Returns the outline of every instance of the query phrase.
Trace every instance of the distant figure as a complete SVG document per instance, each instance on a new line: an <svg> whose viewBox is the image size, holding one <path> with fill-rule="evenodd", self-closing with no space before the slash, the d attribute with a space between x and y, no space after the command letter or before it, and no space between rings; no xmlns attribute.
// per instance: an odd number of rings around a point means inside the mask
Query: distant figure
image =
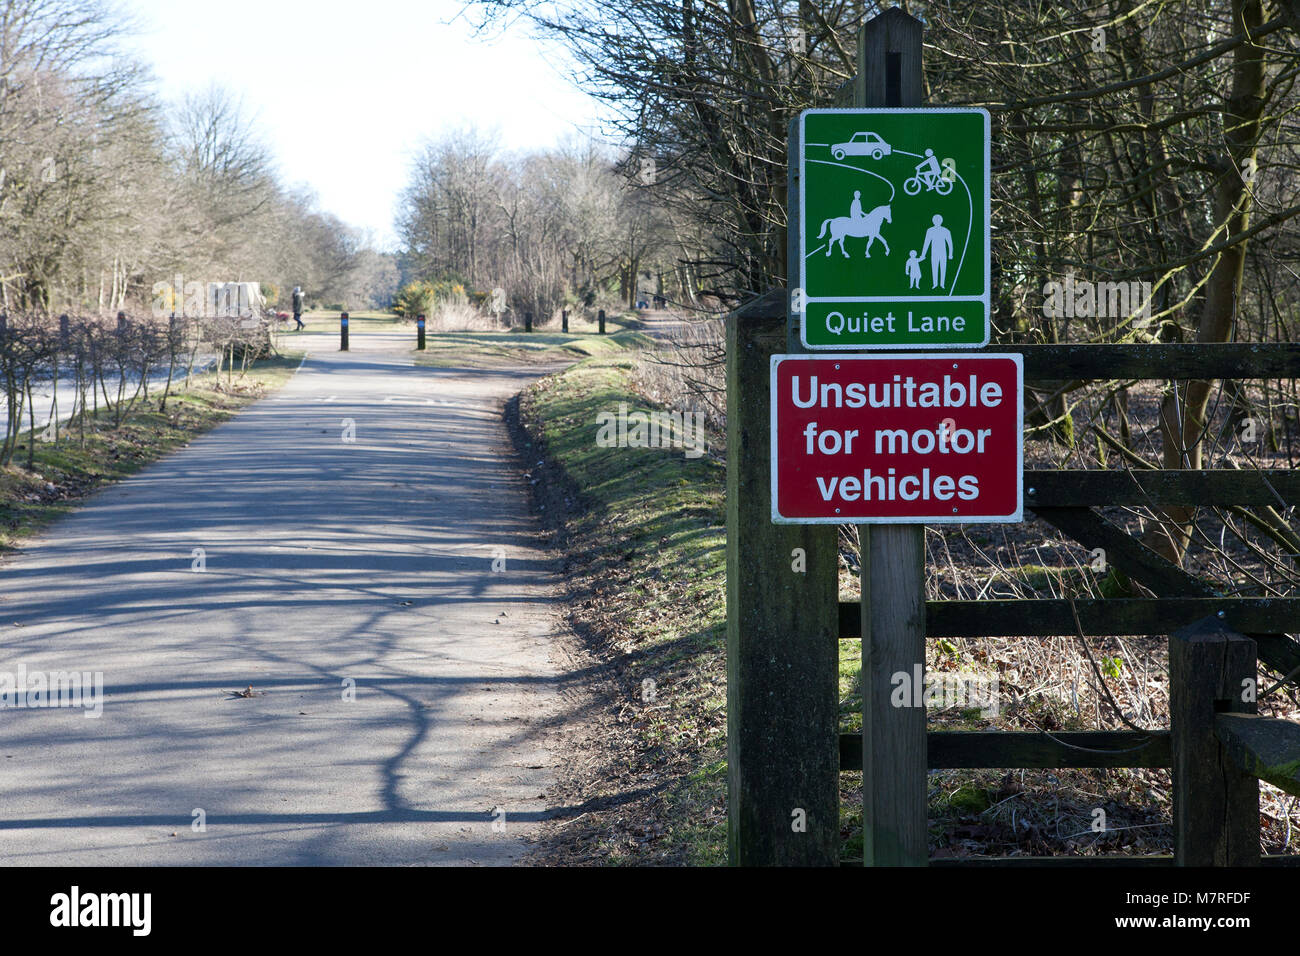
<svg viewBox="0 0 1300 956"><path fill-rule="evenodd" d="M920 261L916 250L911 250L908 260L905 267L906 274L909 279L909 289L917 289L920 287L921 273Z"/></svg>
<svg viewBox="0 0 1300 956"><path fill-rule="evenodd" d="M297 323L295 330L302 330L306 324L302 322L301 315L303 308L303 303L304 297L300 286L295 286L292 295L292 309L294 321Z"/></svg>

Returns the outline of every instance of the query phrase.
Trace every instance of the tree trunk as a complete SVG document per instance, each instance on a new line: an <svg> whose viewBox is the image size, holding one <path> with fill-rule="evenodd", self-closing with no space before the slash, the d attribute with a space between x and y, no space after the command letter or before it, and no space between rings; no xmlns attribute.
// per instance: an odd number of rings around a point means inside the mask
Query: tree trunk
<svg viewBox="0 0 1300 956"><path fill-rule="evenodd" d="M1231 91L1223 106L1224 139L1230 156L1218 178L1214 196L1214 220L1219 226L1213 242L1231 240L1248 228L1252 190L1242 176L1254 156L1263 104L1265 66L1263 47L1247 41L1234 51ZM1205 417L1213 381L1173 382L1161 403L1160 425L1163 448L1163 464L1166 469L1201 469L1206 428ZM1197 342L1228 342L1235 327L1247 245L1243 240L1223 250L1212 267L1198 324ZM1148 529L1146 543L1170 560L1180 564L1189 544L1196 509L1185 507L1165 507L1161 523ZM1233 0L1233 30L1252 36L1264 22L1261 0Z"/></svg>

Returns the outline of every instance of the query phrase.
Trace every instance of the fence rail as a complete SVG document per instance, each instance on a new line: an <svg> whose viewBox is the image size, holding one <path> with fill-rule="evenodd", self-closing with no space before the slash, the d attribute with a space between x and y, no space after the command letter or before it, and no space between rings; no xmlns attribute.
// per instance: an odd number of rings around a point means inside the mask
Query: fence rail
<svg viewBox="0 0 1300 956"><path fill-rule="evenodd" d="M1300 343L1161 343L1140 345L1047 344L998 344L992 348L1001 353L1018 353L1024 356L1025 382L1072 380L1134 380L1252 379L1300 377Z"/></svg>
<svg viewBox="0 0 1300 956"><path fill-rule="evenodd" d="M926 601L926 636L933 637L1053 636L1082 634L1090 636L1166 634L1210 615L1222 615L1224 622L1246 634L1293 630L1300 624L1300 598L1208 598L1134 599L1021 599L970 601L950 600ZM861 638L860 606L854 602L839 602L840 638Z"/></svg>
<svg viewBox="0 0 1300 956"><path fill-rule="evenodd" d="M1300 500L1300 472L1280 469L1258 470L1152 470L1025 470L1023 476L1027 505L1035 510L1046 507L1142 506L1189 505L1224 506L1236 505L1286 507L1289 502Z"/></svg>
<svg viewBox="0 0 1300 956"><path fill-rule="evenodd" d="M1051 734L1013 731L932 731L927 734L927 769L1026 768L1105 768L1128 767L1166 768L1171 766L1172 758L1168 730L1147 734L1131 731L1056 732ZM841 771L858 771L862 769L862 742L860 733L842 733L839 738Z"/></svg>

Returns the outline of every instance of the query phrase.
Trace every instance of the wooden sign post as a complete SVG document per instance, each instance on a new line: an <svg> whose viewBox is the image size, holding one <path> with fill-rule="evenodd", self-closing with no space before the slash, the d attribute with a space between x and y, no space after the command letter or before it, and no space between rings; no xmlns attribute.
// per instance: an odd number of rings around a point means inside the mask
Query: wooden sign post
<svg viewBox="0 0 1300 956"><path fill-rule="evenodd" d="M732 865L834 865L839 862L838 635L838 549L835 525L784 524L772 522L773 463L771 385L773 355L805 353L800 332L805 309L803 291L791 282L732 313L727 320L728 470L727 511L728 839ZM913 523L862 527L863 736L865 863L924 866L928 858L926 815L927 738L924 707L891 708L890 675L925 667L924 528ZM854 82L856 107L918 107L921 102L921 22L892 8L864 25L859 38L859 75ZM789 276L798 276L803 254L798 173L793 163L787 187ZM798 117L791 125L791 153L800 149Z"/></svg>
<svg viewBox="0 0 1300 956"><path fill-rule="evenodd" d="M924 527L918 524L860 525L863 731L863 807L864 865L924 866L928 864L926 712L923 699L904 709L891 706L891 675L925 665L925 556ZM854 107L914 107L923 105L922 24L896 7L864 24L859 36L858 74L854 85Z"/></svg>

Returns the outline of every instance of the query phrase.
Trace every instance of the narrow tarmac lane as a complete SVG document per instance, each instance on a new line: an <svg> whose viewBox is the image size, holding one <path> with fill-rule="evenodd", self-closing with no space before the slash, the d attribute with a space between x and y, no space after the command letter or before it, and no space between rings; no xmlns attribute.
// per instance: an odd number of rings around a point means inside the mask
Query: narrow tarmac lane
<svg viewBox="0 0 1300 956"><path fill-rule="evenodd" d="M551 774L540 726L560 706L550 638L558 624L556 566L540 544L500 415L501 402L538 373L527 369L473 372L412 366L412 334L353 333L351 353L338 353L336 334L285 336L289 347L308 346L308 361L284 388L170 458L107 490L0 566L0 702L41 703L31 692L40 672L103 672L102 711L32 706L0 708L0 860L7 864L73 865L176 864L503 864L518 858L542 814ZM25 669L29 693L4 697L6 672L16 683Z"/></svg>

